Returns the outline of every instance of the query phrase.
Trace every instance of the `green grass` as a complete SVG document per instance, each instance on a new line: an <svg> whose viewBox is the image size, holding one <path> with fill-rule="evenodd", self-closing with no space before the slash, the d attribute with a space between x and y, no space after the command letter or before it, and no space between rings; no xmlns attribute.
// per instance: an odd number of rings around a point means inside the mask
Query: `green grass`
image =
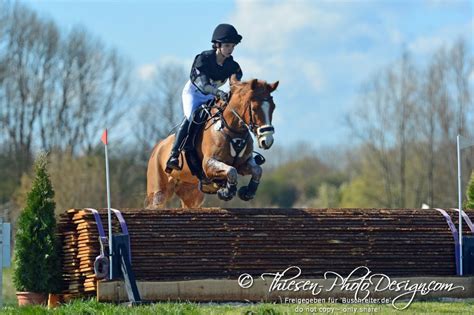
<svg viewBox="0 0 474 315"><path fill-rule="evenodd" d="M196 315L200 314L219 315L235 315L239 314L252 315L303 314L398 314L474 314L474 299L457 302L442 302L438 301L420 302L414 302L406 309L401 311L394 309L391 305L347 304L282 304L260 303L256 304L236 303L219 304L209 303L192 303L188 302L178 303L157 303L131 307L106 303L99 303L93 300L78 300L61 306L55 309L49 310L45 307L38 306L34 307L18 307L14 287L12 281L13 268L3 269L3 294L4 308L0 310L0 314L29 314L33 315L42 314L79 314L83 315L94 314L114 315L119 314L151 314ZM303 308L303 312L296 312L297 307ZM333 311L323 313L322 310Z"/></svg>
<svg viewBox="0 0 474 315"><path fill-rule="evenodd" d="M251 304L231 304L219 304L205 303L201 304L184 302L182 303L158 303L146 305L130 307L122 305L116 305L105 303L99 303L93 300L83 301L78 300L55 309L49 310L45 307L19 307L11 305L5 307L0 312L2 314L29 314L33 315L42 314L102 314L107 315L124 314L151 314L196 315L200 314L219 315L232 315L236 314L257 315L298 314L322 314L322 307L326 310L333 310L332 314L428 314L474 314L474 300L468 300L460 302L415 302L408 309L401 311L396 310L390 305L370 305L358 304L354 305L340 304L271 304L267 303ZM295 309L302 306L303 312L297 313Z"/></svg>
<svg viewBox="0 0 474 315"><path fill-rule="evenodd" d="M13 275L13 268L11 267L3 269L3 284L2 288L3 298L4 304L9 304L16 303L16 290L14 287L12 279Z"/></svg>

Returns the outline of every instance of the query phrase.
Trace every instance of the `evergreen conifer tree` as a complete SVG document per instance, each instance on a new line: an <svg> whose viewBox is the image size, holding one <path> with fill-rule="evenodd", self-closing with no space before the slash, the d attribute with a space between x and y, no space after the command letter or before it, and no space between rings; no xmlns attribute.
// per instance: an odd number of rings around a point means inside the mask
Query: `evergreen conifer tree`
<svg viewBox="0 0 474 315"><path fill-rule="evenodd" d="M37 159L34 166L35 176L31 189L27 195L27 200L25 208L22 211L17 222L17 229L15 243L15 267L13 280L17 291L26 291L40 293L58 293L61 285L61 265L59 257L59 245L56 233L56 228L54 192L47 170L47 155L43 152Z"/></svg>

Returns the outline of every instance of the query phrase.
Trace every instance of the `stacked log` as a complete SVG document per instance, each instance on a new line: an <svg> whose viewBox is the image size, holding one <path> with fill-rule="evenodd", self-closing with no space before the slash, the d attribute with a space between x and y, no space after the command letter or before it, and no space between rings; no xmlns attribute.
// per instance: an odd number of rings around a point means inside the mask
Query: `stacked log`
<svg viewBox="0 0 474 315"><path fill-rule="evenodd" d="M124 209L122 213L126 221L131 238L132 265L136 280L149 281L212 279L237 279L243 272L258 277L263 273L282 271L291 266L299 266L302 270L302 278L321 278L326 271L333 271L345 276L358 266L367 266L373 273L384 273L391 277L416 276L451 276L456 274L453 236L444 218L438 211L431 209L260 209L185 209L155 210ZM96 294L96 279L93 273L93 262L100 252L97 227L90 211L77 209L63 213L59 224L63 242L65 292L74 295ZM107 210L99 210L107 236Z"/></svg>
<svg viewBox="0 0 474 315"><path fill-rule="evenodd" d="M62 252L64 291L67 299L82 296L91 295L95 295L97 278L95 276L93 267L95 258L99 255L100 251L99 240L97 226L90 212L82 210L72 209L61 215L58 226L62 238Z"/></svg>

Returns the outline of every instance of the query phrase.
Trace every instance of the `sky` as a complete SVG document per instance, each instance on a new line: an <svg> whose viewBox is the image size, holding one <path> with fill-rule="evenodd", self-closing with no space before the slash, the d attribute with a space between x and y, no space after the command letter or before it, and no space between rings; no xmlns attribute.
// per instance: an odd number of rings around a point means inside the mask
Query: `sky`
<svg viewBox="0 0 474 315"><path fill-rule="evenodd" d="M146 86L159 65L170 63L182 65L188 73L196 53L210 49L212 32L218 23L232 23L243 37L233 54L235 60L240 64L244 74L243 80L258 78L269 82L280 81L279 87L273 94L276 105L273 122L275 129L275 143L286 145L304 142L314 147L331 146L351 141L350 132L343 121L355 105L361 86L377 71L395 62L401 55L404 49L408 49L417 62L422 63L443 45L450 46L461 36L469 42L471 56L474 49L474 2L466 0L381 0L377 1L361 0L332 1L298 0L265 1L259 0L197 0L135 1L75 0L35 1L22 1L43 16L52 18L64 31L80 24L107 45L115 48L132 62L134 82ZM469 77L474 85L474 73Z"/></svg>

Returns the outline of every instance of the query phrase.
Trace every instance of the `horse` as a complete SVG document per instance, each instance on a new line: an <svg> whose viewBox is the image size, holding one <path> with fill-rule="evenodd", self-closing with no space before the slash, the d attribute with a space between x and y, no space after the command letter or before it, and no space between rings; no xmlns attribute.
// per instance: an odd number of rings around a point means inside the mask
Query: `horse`
<svg viewBox="0 0 474 315"><path fill-rule="evenodd" d="M266 150L270 148L274 142L272 120L275 105L271 94L278 87L279 81L269 84L265 81L254 79L247 81L238 81L234 75L230 79L230 97L227 103L217 99L214 106L208 110L210 117L203 123L204 127L196 136L194 148L204 177L201 181L193 175L190 166L181 151L182 170L173 170L169 175L165 171L167 162L174 140L174 134L159 142L153 149L148 163L147 174L147 195L145 201L145 208L150 209L164 208L174 194L178 195L183 208L199 208L204 201L204 193L215 194L222 200L231 200L237 193L240 198L247 201L253 199L257 190L262 174L262 169L257 157L253 158L253 140L250 132L255 136L260 148ZM251 175L251 180L247 186L243 186L237 191L237 183L238 175Z"/></svg>

